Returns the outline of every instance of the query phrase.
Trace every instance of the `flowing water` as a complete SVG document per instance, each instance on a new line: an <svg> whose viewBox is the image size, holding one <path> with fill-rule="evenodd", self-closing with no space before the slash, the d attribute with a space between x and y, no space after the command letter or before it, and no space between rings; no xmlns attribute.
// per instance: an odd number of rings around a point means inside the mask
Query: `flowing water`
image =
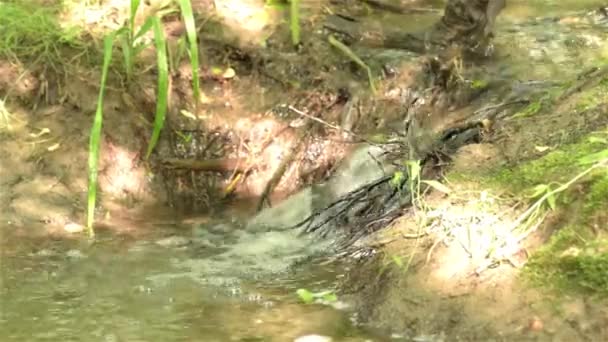
<svg viewBox="0 0 608 342"><path fill-rule="evenodd" d="M345 303L333 302L328 305L303 305L295 293L299 287L313 291L331 290L341 271L320 265L309 265L297 268L289 267L293 262L313 253L318 246L308 239L295 237L295 233L237 234L228 223L190 227L159 227L147 231L145 238L123 240L103 234L95 245L89 246L81 242L54 241L17 247L11 251L5 246L2 261L2 290L0 320L3 341L288 341L302 335L320 334L357 341L362 338L347 339L347 335L366 336L352 327L348 312L341 308ZM23 238L5 238L4 244L23 244Z"/></svg>
<svg viewBox="0 0 608 342"><path fill-rule="evenodd" d="M328 245L310 237L298 236L296 231L251 230L227 217L202 223L182 224L141 224L137 238L130 238L102 231L98 240L93 246L79 240L37 240L8 233L2 235L0 267L0 341L291 341L299 337L314 334L332 337L334 341L378 341L389 339L357 326L357 319L338 295L337 301L303 305L295 290L302 288L312 291L331 291L348 270L348 265L327 265L312 257L323 252ZM584 55L568 54L556 41L563 42L559 32L549 32L539 24L509 31L502 42L518 36L520 48L531 53L535 50L527 47L531 42L551 53L539 53L538 64L546 66L537 74L557 76L560 64L573 65L585 59ZM574 10L589 9L603 1L508 1L508 7L501 19L501 28L537 16L564 14ZM272 212L269 217L302 217L304 205L298 200L287 207L287 213ZM422 15L412 25L422 25L431 21ZM314 202L304 191L300 196ZM546 31L543 39L538 38L541 31ZM593 37L590 33L587 38L593 44Z"/></svg>
<svg viewBox="0 0 608 342"><path fill-rule="evenodd" d="M289 341L308 335L331 336L334 340L362 341L374 337L355 326L356 317L349 312L348 304L339 298L322 300L315 304L304 304L295 292L300 288L313 292L332 291L348 269L345 265L326 264L321 257L331 244L331 240L299 235L299 231L281 229L307 216L320 196L326 201L378 177L378 166L369 153L379 148L364 146L341 167L339 175L325 185L306 189L275 207L265 210L253 219L236 220L239 212L225 213L223 218L190 219L191 223L139 224L137 237L120 237L103 230L93 246L79 240L36 241L7 233L3 238L1 315L2 341Z"/></svg>

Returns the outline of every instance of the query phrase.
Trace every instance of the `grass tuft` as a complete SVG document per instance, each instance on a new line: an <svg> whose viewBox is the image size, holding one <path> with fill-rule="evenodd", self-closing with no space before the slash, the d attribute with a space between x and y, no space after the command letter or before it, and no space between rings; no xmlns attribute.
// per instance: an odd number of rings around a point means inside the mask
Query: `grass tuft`
<svg viewBox="0 0 608 342"><path fill-rule="evenodd" d="M62 62L61 53L62 47L68 47L80 49L86 49L85 42L81 39L82 30L76 27L62 28L57 21L57 16L59 12L59 8L51 6L41 6L24 2L0 2L0 58L25 60L50 64L55 67Z"/></svg>

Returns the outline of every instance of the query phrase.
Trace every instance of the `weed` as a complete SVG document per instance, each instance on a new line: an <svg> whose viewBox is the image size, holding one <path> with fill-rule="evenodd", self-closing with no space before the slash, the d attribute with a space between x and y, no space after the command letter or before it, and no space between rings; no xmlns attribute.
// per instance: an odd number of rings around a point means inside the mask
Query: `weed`
<svg viewBox="0 0 608 342"><path fill-rule="evenodd" d="M6 107L6 101L2 99L0 99L0 129L2 129L6 128L7 130L11 130L11 127L12 115L8 109Z"/></svg>
<svg viewBox="0 0 608 342"><path fill-rule="evenodd" d="M168 69L168 64L166 42L160 18L154 16L153 24L155 36L155 42L157 53L158 79L157 100L156 112L154 126L152 135L146 154L146 159L148 159L157 143L164 124L168 102L168 90L169 86L168 81L169 74Z"/></svg>
<svg viewBox="0 0 608 342"><path fill-rule="evenodd" d="M318 302L324 304L335 302L337 301L337 297L333 291L312 292L306 289L301 288L296 291L297 296L306 304L309 304Z"/></svg>
<svg viewBox="0 0 608 342"><path fill-rule="evenodd" d="M88 168L89 172L87 207L87 227L89 236L93 238L95 234L93 227L97 188L98 168L99 153L103 120L103 101L108 72L112 57L112 53L113 43L117 34L114 32L105 37L104 42L104 57L102 71L102 76L98 98L96 112L94 118L94 122L91 130L89 148Z"/></svg>
<svg viewBox="0 0 608 342"><path fill-rule="evenodd" d="M366 71L368 79L370 90L372 94L376 93L375 83L371 69L368 65L364 62L348 47L339 41L331 35L328 38L328 43L337 49L365 71Z"/></svg>
<svg viewBox="0 0 608 342"><path fill-rule="evenodd" d="M164 125L168 105L169 85L169 64L168 51L160 16L156 15L147 18L143 25L135 32L135 16L140 4L140 0L130 0L130 16L126 25L105 37L104 42L104 60L100 90L94 122L91 132L89 151L89 182L87 212L87 225L90 237L94 236L93 226L96 197L98 164L103 116L103 96L112 54L114 39L120 38L128 80L130 81L135 67L135 57L148 45L138 40L152 28L154 33L154 40L157 56L158 80L156 112L152 135L147 150L145 159L149 158L157 143ZM190 0L179 0L190 44L190 55L192 63L194 95L198 105L200 90L198 76L198 51L195 25Z"/></svg>
<svg viewBox="0 0 608 342"><path fill-rule="evenodd" d="M524 270L524 276L535 285L549 288L556 291L573 291L588 294L598 294L604 296L608 296L608 240L594 240L589 231L581 226L574 225L563 228L550 239L549 243L537 251L530 259Z"/></svg>
<svg viewBox="0 0 608 342"><path fill-rule="evenodd" d="M59 9L52 6L41 6L26 2L0 2L0 53L0 57L11 60L15 59L29 61L33 64L39 63L57 70L61 64L62 48L67 47L85 51L87 46L81 38L82 31L76 27L61 28L56 18Z"/></svg>
<svg viewBox="0 0 608 342"><path fill-rule="evenodd" d="M192 72L194 97L197 107L201 98L200 94L199 73L198 75L199 67L198 43L193 13L190 0L179 0L182 15L185 25L189 46L189 52Z"/></svg>
<svg viewBox="0 0 608 342"><path fill-rule="evenodd" d="M291 31L292 44L297 46L300 42L301 39L300 34L300 0L290 0L290 33Z"/></svg>

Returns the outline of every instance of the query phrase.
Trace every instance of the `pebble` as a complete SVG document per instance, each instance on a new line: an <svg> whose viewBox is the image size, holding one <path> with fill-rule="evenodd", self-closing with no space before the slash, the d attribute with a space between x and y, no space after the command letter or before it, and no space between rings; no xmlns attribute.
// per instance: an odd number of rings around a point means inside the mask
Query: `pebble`
<svg viewBox="0 0 608 342"><path fill-rule="evenodd" d="M155 243L160 246L165 247L181 247L187 245L191 243L191 240L185 237L179 236L171 236L166 238L158 240Z"/></svg>
<svg viewBox="0 0 608 342"><path fill-rule="evenodd" d="M48 249L43 249L33 254L36 256L45 257L49 257L54 255L56 254L52 251Z"/></svg>
<svg viewBox="0 0 608 342"><path fill-rule="evenodd" d="M337 301L329 303L330 306L337 310L342 310L342 311L346 310L350 308L350 306L348 303L341 301Z"/></svg>
<svg viewBox="0 0 608 342"><path fill-rule="evenodd" d="M65 231L69 233L78 233L83 231L84 230L84 226L80 224L72 222L65 224L64 227L63 227Z"/></svg>
<svg viewBox="0 0 608 342"><path fill-rule="evenodd" d="M86 255L81 252L80 250L73 249L68 251L67 250L66 255L67 257L73 259L81 259L86 258Z"/></svg>
<svg viewBox="0 0 608 342"><path fill-rule="evenodd" d="M304 335L306 336L301 336L295 339L294 342L331 342L332 338L327 336L317 335Z"/></svg>

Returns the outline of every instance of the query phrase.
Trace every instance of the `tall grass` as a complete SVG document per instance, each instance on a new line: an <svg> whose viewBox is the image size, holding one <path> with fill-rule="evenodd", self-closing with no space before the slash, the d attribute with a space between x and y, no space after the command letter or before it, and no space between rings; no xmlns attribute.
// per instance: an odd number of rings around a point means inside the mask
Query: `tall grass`
<svg viewBox="0 0 608 342"><path fill-rule="evenodd" d="M167 109L168 99L168 74L169 76L166 41L160 19L160 18L154 16L153 24L155 40L155 44L157 52L158 82L157 97L157 102L154 126L152 135L146 154L146 159L148 159L157 143L164 124Z"/></svg>
<svg viewBox="0 0 608 342"><path fill-rule="evenodd" d="M199 65L198 44L197 35L193 12L190 0L179 0L179 3L186 30L189 46L189 51L193 81L193 92L196 105L198 106L200 100Z"/></svg>
<svg viewBox="0 0 608 342"><path fill-rule="evenodd" d="M130 16L125 26L107 36L104 40L104 55L101 84L93 126L91 130L89 152L89 183L87 203L87 227L89 236L94 237L93 227L97 189L98 165L103 118L103 96L112 55L114 41L119 38L122 45L122 50L128 82L131 82L135 69L136 56L149 45L138 41L142 36L152 29L154 34L154 41L157 57L158 82L156 111L152 135L147 148L145 159L149 158L158 142L165 120L168 107L169 91L169 72L167 44L160 15L148 17L142 26L138 28L135 27L135 17L140 5L141 0L130 0ZM199 61L196 28L190 0L178 0L180 5L189 43L190 57L193 74L193 93L197 106L200 98L199 69Z"/></svg>
<svg viewBox="0 0 608 342"><path fill-rule="evenodd" d="M301 42L300 31L300 0L290 0L290 28L292 41L293 45L297 45Z"/></svg>
<svg viewBox="0 0 608 342"><path fill-rule="evenodd" d="M112 50L114 41L116 37L116 31L104 37L104 54L102 71L102 75L95 116L90 136L88 165L89 171L88 193L87 204L87 232L92 239L95 235L93 227L97 191L98 169L98 165L103 117L103 101L108 72L112 57Z"/></svg>

